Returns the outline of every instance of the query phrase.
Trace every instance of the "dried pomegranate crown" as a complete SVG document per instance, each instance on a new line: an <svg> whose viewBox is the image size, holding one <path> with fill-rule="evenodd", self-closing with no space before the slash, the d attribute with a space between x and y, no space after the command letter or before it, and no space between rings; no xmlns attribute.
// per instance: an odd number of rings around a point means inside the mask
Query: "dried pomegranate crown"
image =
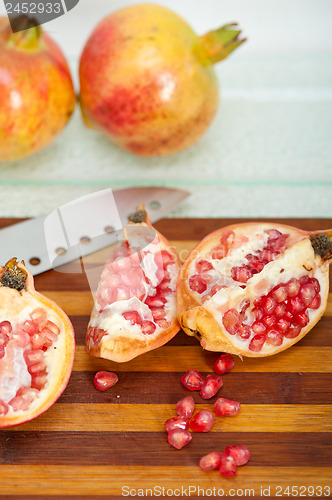
<svg viewBox="0 0 332 500"><path fill-rule="evenodd" d="M307 232L286 225L267 223L248 223L225 227L210 234L192 251L184 264L178 284L178 314L180 323L185 332L198 338L205 349L216 351L221 351L248 356L268 356L286 349L302 338L319 320L324 312L327 302L329 261L332 257L332 231Z"/></svg>

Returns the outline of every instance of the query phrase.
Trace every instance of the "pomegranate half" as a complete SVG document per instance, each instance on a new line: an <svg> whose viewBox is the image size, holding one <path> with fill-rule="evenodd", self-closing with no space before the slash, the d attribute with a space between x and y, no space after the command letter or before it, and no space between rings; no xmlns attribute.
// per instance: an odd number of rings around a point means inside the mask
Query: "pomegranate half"
<svg viewBox="0 0 332 500"><path fill-rule="evenodd" d="M30 420L38 416L49 408L61 394L65 388L71 373L75 347L73 327L68 317L54 302L35 291L32 274L25 268L24 263L18 263L15 259L11 259L6 265L0 268L0 422L0 428L16 425Z"/></svg>
<svg viewBox="0 0 332 500"><path fill-rule="evenodd" d="M153 228L144 209L139 209L130 220L124 231L124 238L112 251L102 272L95 296L95 303L88 328L86 340L86 349L89 354L119 362L124 362L164 344L176 335L180 328L177 320L176 305L176 287L180 266L179 258L166 239Z"/></svg>
<svg viewBox="0 0 332 500"><path fill-rule="evenodd" d="M323 315L327 303L329 282L329 261L332 256L332 231L308 232L286 225L271 223L243 223L225 227L206 236L189 255L183 266L177 288L178 315L181 326L188 335L197 337L203 348L213 351L221 351L244 356L268 356L284 350L297 342L307 334Z"/></svg>

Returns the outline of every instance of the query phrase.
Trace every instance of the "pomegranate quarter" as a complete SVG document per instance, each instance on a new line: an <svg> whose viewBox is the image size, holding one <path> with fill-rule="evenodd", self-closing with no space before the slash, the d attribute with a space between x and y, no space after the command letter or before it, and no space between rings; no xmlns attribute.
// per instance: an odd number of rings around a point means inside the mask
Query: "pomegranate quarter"
<svg viewBox="0 0 332 500"><path fill-rule="evenodd" d="M124 240L114 248L102 272L95 296L95 306L92 312L86 339L86 349L89 354L119 362L129 361L139 355L163 345L180 330L176 313L176 285L180 267L179 259L167 240L151 226L145 209L139 209L133 216L124 230Z"/></svg>
<svg viewBox="0 0 332 500"><path fill-rule="evenodd" d="M73 328L69 319L61 309L53 302L35 291L32 276L22 263L18 263L14 258L0 269L0 423L0 428L16 425L33 419L48 409L62 393L66 386L71 373L75 349Z"/></svg>
<svg viewBox="0 0 332 500"><path fill-rule="evenodd" d="M332 231L307 232L290 226L271 223L243 223L220 229L206 236L189 255L183 266L177 288L178 315L181 326L186 333L197 338L205 349L212 351L221 351L244 356L260 357L272 355L288 348L305 336L320 319L324 312L327 304L329 281L329 262L332 257Z"/></svg>

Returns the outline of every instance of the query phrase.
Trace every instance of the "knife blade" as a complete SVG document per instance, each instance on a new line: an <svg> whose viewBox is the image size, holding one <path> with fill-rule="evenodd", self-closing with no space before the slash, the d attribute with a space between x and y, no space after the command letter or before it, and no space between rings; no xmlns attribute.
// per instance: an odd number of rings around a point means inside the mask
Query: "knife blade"
<svg viewBox="0 0 332 500"><path fill-rule="evenodd" d="M106 189L74 200L60 207L49 214L12 225L0 230L1 263L5 263L13 257L24 261L29 270L35 275L68 263L97 251L114 243L117 239L117 234L126 224L130 215L143 203L149 214L152 222L159 220L189 195L188 191L173 188L161 187L135 187L116 190ZM69 269L63 272L73 272Z"/></svg>

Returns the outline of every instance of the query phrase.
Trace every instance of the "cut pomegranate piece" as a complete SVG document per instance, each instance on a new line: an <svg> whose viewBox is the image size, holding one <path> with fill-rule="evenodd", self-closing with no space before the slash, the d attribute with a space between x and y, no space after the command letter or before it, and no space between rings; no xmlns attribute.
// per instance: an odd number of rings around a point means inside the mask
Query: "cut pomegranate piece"
<svg viewBox="0 0 332 500"><path fill-rule="evenodd" d="M185 417L181 416L177 416L169 419L165 421L165 424L164 424L166 432L170 433L169 432L175 429L181 429L188 430L189 428L189 419Z"/></svg>
<svg viewBox="0 0 332 500"><path fill-rule="evenodd" d="M100 371L95 374L94 380L94 384L96 388L100 391L104 391L115 385L118 381L118 376L113 372L104 371Z"/></svg>
<svg viewBox="0 0 332 500"><path fill-rule="evenodd" d="M163 345L176 335L180 328L176 312L176 281L180 268L180 261L169 242L153 228L145 210L141 207L130 219L123 232L123 239L109 256L101 274L95 295L95 303L87 330L86 341L86 349L89 354L119 362L126 362L139 355ZM36 345L41 339L35 338Z"/></svg>
<svg viewBox="0 0 332 500"><path fill-rule="evenodd" d="M208 374L201 388L200 393L201 397L205 399L209 399L216 395L216 394L223 384L222 378L215 375Z"/></svg>
<svg viewBox="0 0 332 500"><path fill-rule="evenodd" d="M188 419L190 419L194 411L195 407L195 403L194 399L190 396L188 396L184 398L177 402L176 407L176 411L179 416L182 416Z"/></svg>
<svg viewBox="0 0 332 500"><path fill-rule="evenodd" d="M190 421L190 426L193 431L200 432L207 432L212 428L214 419L213 414L208 410L202 409L204 410L201 410L192 417Z"/></svg>
<svg viewBox="0 0 332 500"><path fill-rule="evenodd" d="M172 429L168 434L168 441L170 445L177 449L181 449L191 441L192 437L191 433L189 431L182 429Z"/></svg>
<svg viewBox="0 0 332 500"><path fill-rule="evenodd" d="M0 356L1 360L0 381L0 429L20 424L36 417L48 409L57 399L66 387L71 372L75 349L73 328L68 317L55 303L35 291L32 274L22 264L13 259L0 269L0 316L6 319L0 323Z"/></svg>
<svg viewBox="0 0 332 500"><path fill-rule="evenodd" d="M235 460L235 464L236 466L240 466L244 465L249 461L250 457L250 453L247 447L243 445L234 445L232 446L226 446L224 453L227 456L231 456Z"/></svg>
<svg viewBox="0 0 332 500"><path fill-rule="evenodd" d="M232 355L228 354L223 354L216 360L213 366L213 370L218 374L221 375L233 369L235 362L234 364L234 359Z"/></svg>
<svg viewBox="0 0 332 500"><path fill-rule="evenodd" d="M226 455L224 452L221 456L221 459L220 466L219 470L222 475L226 477L232 477L236 475L236 465L235 460L232 455Z"/></svg>
<svg viewBox="0 0 332 500"><path fill-rule="evenodd" d="M224 398L218 398L214 405L216 414L218 415L227 416L232 416L237 415L240 409L240 403L236 401L231 400Z"/></svg>
<svg viewBox="0 0 332 500"><path fill-rule="evenodd" d="M196 370L192 369L191 369L185 373L181 378L181 381L184 386L188 389L192 391L196 390L200 390L202 388L204 381L204 379L201 374L199 374Z"/></svg>
<svg viewBox="0 0 332 500"><path fill-rule="evenodd" d="M206 471L219 469L221 464L221 459L222 453L217 451L215 451L203 456L200 460L199 465L201 469Z"/></svg>
<svg viewBox="0 0 332 500"><path fill-rule="evenodd" d="M190 254L183 265L177 286L178 315L181 326L187 334L197 337L204 349L254 357L268 356L287 349L301 339L320 319L326 307L328 294L328 273L329 263L332 257L332 231L308 232L280 224L264 223L243 223L223 228L210 234L200 242ZM196 277L202 262L207 269L208 263L215 268L207 272L214 278L207 286L204 295L198 296L191 291L190 284L191 278ZM223 235L232 230L232 239L227 242L227 262L216 262L213 253L218 248ZM214 284L222 284L216 295L211 292Z"/></svg>

